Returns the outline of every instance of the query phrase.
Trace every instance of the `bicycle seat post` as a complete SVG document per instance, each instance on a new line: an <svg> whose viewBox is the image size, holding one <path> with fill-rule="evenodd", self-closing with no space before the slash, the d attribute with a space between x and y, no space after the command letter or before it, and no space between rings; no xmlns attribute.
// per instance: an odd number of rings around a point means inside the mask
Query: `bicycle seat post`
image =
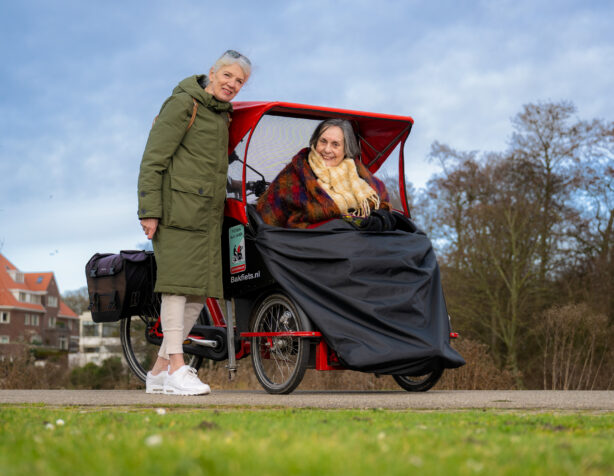
<svg viewBox="0 0 614 476"><path fill-rule="evenodd" d="M237 368L236 361L235 349L234 336L234 318L233 311L232 300L226 300L226 313L227 335L228 361L227 367L229 372L229 380L234 380Z"/></svg>

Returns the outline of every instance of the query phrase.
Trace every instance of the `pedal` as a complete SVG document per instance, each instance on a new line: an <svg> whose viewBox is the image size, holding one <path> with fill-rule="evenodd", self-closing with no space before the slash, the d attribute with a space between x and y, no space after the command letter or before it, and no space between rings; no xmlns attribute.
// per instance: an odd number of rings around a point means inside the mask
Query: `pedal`
<svg viewBox="0 0 614 476"><path fill-rule="evenodd" d="M218 346L218 342L214 340L202 339L191 337L190 336L187 340L190 344L194 344L205 347L215 348Z"/></svg>

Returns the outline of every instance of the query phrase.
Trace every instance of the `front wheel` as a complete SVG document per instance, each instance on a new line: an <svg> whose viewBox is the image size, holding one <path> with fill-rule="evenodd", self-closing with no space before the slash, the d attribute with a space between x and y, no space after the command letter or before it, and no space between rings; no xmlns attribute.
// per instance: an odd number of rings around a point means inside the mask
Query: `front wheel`
<svg viewBox="0 0 614 476"><path fill-rule="evenodd" d="M159 320L160 296L156 294L154 304L142 315L134 316L120 320L120 339L123 353L128 365L137 378L145 382L147 373L156 360L161 342L161 324L159 329L160 335L156 331L156 324ZM198 370L202 363L203 358L195 355L185 354L186 364ZM211 321L209 310L205 304L196 324L208 325Z"/></svg>
<svg viewBox="0 0 614 476"><path fill-rule="evenodd" d="M307 318L294 302L284 294L277 293L269 296L259 305L254 314L250 327L250 331L255 333L270 334L251 338L251 354L253 367L259 382L268 393L275 394L287 394L293 391L303 379L309 361L309 340L303 337L269 335L273 333L305 331L310 330L311 326Z"/></svg>
<svg viewBox="0 0 614 476"><path fill-rule="evenodd" d="M438 382L442 375L444 370L441 366L434 370L421 376L409 376L393 375L394 380L405 390L411 392L424 392L430 389Z"/></svg>

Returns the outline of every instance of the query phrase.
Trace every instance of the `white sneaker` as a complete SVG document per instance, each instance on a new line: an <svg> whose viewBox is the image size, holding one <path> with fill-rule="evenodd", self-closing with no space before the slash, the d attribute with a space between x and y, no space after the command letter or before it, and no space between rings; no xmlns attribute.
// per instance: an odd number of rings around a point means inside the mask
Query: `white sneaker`
<svg viewBox="0 0 614 476"><path fill-rule="evenodd" d="M151 394L157 394L164 393L164 384L169 373L165 370L158 373L160 374L154 375L150 372L147 373L146 382L146 393Z"/></svg>
<svg viewBox="0 0 614 476"><path fill-rule="evenodd" d="M184 395L204 395L210 393L210 387L206 384L203 383L198 379L196 370L186 365L184 365L176 371L171 374L170 372L165 380L163 390L165 394Z"/></svg>

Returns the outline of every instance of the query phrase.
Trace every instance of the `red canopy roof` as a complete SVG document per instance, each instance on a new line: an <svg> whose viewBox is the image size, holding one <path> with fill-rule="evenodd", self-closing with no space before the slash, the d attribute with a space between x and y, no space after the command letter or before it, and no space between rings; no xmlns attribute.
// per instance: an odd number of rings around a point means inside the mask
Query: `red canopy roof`
<svg viewBox="0 0 614 476"><path fill-rule="evenodd" d="M229 141L229 152L233 150L249 130L255 126L264 114L279 115L289 117L308 118L324 120L330 118L341 118L349 120L353 125L358 137L362 153L362 160L372 172L376 171L385 160L399 142L403 141L408 136L414 121L410 116L398 116L331 108L300 104L281 102L234 102Z"/></svg>

